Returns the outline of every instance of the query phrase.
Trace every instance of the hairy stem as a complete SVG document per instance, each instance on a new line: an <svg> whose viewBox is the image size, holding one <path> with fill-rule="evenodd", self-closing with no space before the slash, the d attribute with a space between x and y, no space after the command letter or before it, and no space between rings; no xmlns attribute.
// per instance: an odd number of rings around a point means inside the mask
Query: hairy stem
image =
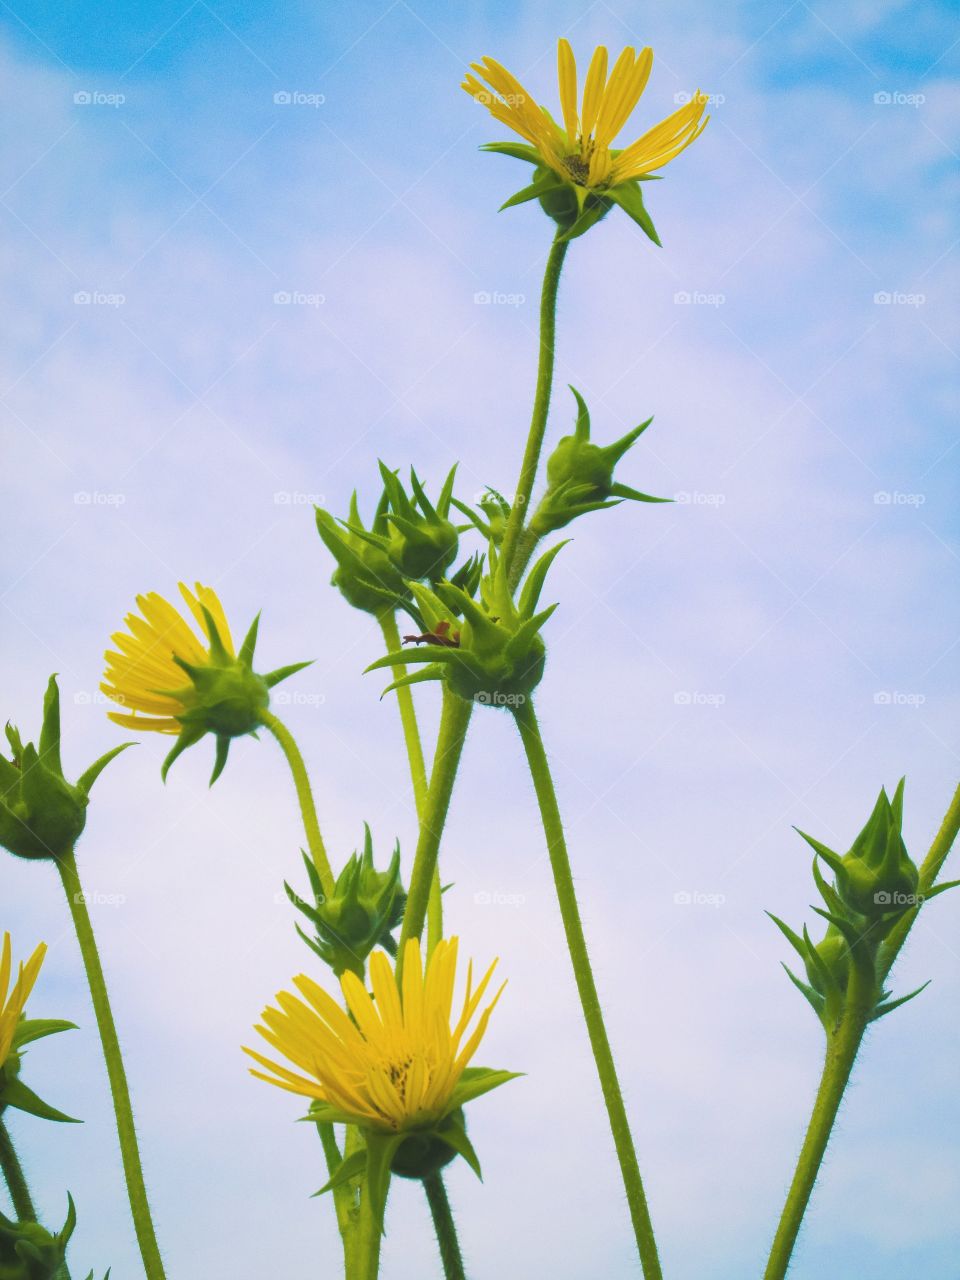
<svg viewBox="0 0 960 1280"><path fill-rule="evenodd" d="M165 1275L150 1209L137 1139L129 1090L118 1037L94 933L73 852L69 851L56 859L82 956L106 1065L115 1114L124 1175L137 1240L148 1280L164 1280Z"/></svg>
<svg viewBox="0 0 960 1280"><path fill-rule="evenodd" d="M467 1280L455 1223L444 1183L440 1172L424 1179L423 1183L431 1213L443 1267L445 1280Z"/></svg>
<svg viewBox="0 0 960 1280"><path fill-rule="evenodd" d="M800 1228L812 1194L832 1131L865 1031L875 1007L877 997L920 911L921 903L904 914L880 945L876 961L876 972L866 978L857 964L852 965L843 1015L837 1027L829 1034L824 1066L814 1107L769 1257L763 1280L783 1280L787 1273ZM929 893L960 830L960 790L958 786L942 824L920 869L919 896Z"/></svg>
<svg viewBox="0 0 960 1280"><path fill-rule="evenodd" d="M452 693L444 685L441 718L433 767L414 860L399 946L397 973L399 979L402 967L405 944L410 938L419 938L423 931L431 888L437 863L441 838L472 712L472 704Z"/></svg>
<svg viewBox="0 0 960 1280"><path fill-rule="evenodd" d="M412 692L408 685L395 689L407 755L418 821L422 821L426 807L428 787L424 757ZM428 954L442 937L443 927L439 863L435 868L430 887L427 915ZM391 653L401 652L401 642L394 612L385 612L379 619L387 651ZM395 679L403 679L407 667L399 666L394 669Z"/></svg>
<svg viewBox="0 0 960 1280"><path fill-rule="evenodd" d="M532 701L528 699L514 711L527 758L542 818L561 916L580 1000L617 1154L644 1276L648 1280L662 1280L662 1271L638 1162L586 944L555 790Z"/></svg>
<svg viewBox="0 0 960 1280"><path fill-rule="evenodd" d="M10 1133L2 1117L0 1117L0 1164L11 1198L16 1218L22 1222L37 1222L38 1218L26 1178Z"/></svg>
<svg viewBox="0 0 960 1280"><path fill-rule="evenodd" d="M538 373L530 429L502 545L502 558L509 573L523 528L538 469L550 404L555 358L556 307L560 276L569 241L561 240L559 229L546 260L541 296Z"/></svg>
<svg viewBox="0 0 960 1280"><path fill-rule="evenodd" d="M335 882L322 837L308 774L302 755L293 736L280 719L265 709L261 714L261 722L273 735L284 754L292 775L300 807L304 829L311 858L319 876L324 893L332 897Z"/></svg>
<svg viewBox="0 0 960 1280"><path fill-rule="evenodd" d="M870 1016L876 994L873 979L863 977L860 966L852 964L844 1013L837 1027L829 1034L823 1070L813 1110L764 1274L764 1280L784 1280L799 1231Z"/></svg>

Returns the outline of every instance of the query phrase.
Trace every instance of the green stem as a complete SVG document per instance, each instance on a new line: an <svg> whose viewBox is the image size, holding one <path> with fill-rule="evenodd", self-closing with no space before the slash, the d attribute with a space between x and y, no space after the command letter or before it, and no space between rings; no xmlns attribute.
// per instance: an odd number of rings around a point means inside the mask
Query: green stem
<svg viewBox="0 0 960 1280"><path fill-rule="evenodd" d="M424 1179L423 1183L433 1221L444 1271L445 1280L467 1280L455 1224L445 1186L441 1175L438 1173Z"/></svg>
<svg viewBox="0 0 960 1280"><path fill-rule="evenodd" d="M828 1037L824 1066L813 1110L764 1274L764 1280L782 1280L786 1276L795 1244L863 1037L874 1004L876 992L872 975L866 979L858 964L852 964L844 1012L839 1024Z"/></svg>
<svg viewBox="0 0 960 1280"><path fill-rule="evenodd" d="M508 581L511 590L515 591L532 556L541 540L541 535L535 532L529 524L518 537L515 551L511 560Z"/></svg>
<svg viewBox="0 0 960 1280"><path fill-rule="evenodd" d="M591 966L578 905L556 794L532 701L528 699L514 710L541 813L562 921L584 1017L607 1111L619 1163L644 1276L648 1280L662 1280L662 1271L636 1153Z"/></svg>
<svg viewBox="0 0 960 1280"><path fill-rule="evenodd" d="M958 786L946 814L927 855L919 869L918 895L921 899L933 888L948 854L960 831L960 786ZM920 910L918 906L905 913L880 946L879 978L882 985L890 971Z"/></svg>
<svg viewBox="0 0 960 1280"><path fill-rule="evenodd" d="M422 821L427 802L428 786L424 757L415 708L411 689L405 685L395 690L408 760L418 821ZM441 887L439 869L437 864L431 881L427 913L428 955L440 939L443 932ZM378 618L388 653L400 652L402 647L395 614L387 611ZM399 666L393 669L395 678L402 679L406 673L406 666Z"/></svg>
<svg viewBox="0 0 960 1280"><path fill-rule="evenodd" d="M38 1218L26 1178L10 1133L4 1121L0 1117L0 1164L11 1198L17 1219L22 1222L37 1222Z"/></svg>
<svg viewBox="0 0 960 1280"><path fill-rule="evenodd" d="M164 1280L165 1274L149 1205L137 1139L128 1085L117 1033L94 933L73 852L69 851L56 859L81 952L104 1055L116 1119L123 1168L135 1231L148 1280Z"/></svg>
<svg viewBox="0 0 960 1280"><path fill-rule="evenodd" d="M282 750L290 768L300 806L303 824L310 855L320 879L324 894L333 896L335 882L322 837L308 774L300 751L293 736L280 719L265 709L261 714L261 722L273 735Z"/></svg>
<svg viewBox="0 0 960 1280"><path fill-rule="evenodd" d="M811 1196L847 1084L877 998L920 910L921 905L906 913L880 945L875 972L865 977L859 965L852 965L843 1015L839 1024L828 1037L824 1067L813 1111L772 1247L763 1280L782 1280L786 1276L801 1224ZM920 868L918 893L921 898L932 889L960 829L960 791L958 787L939 830Z"/></svg>
<svg viewBox="0 0 960 1280"><path fill-rule="evenodd" d="M356 1280L378 1280L382 1234L382 1229L372 1210L370 1196L364 1192L361 1196L360 1205L356 1259L357 1263Z"/></svg>
<svg viewBox="0 0 960 1280"><path fill-rule="evenodd" d="M405 945L410 938L419 938L423 931L431 889L437 864L441 837L472 711L472 703L459 697L444 686L441 717L435 755L425 808L422 818L399 945L397 968L398 979L401 972Z"/></svg>
<svg viewBox="0 0 960 1280"><path fill-rule="evenodd" d="M504 563L509 571L516 553L518 540L523 528L538 469L549 409L555 358L555 338L557 295L561 272L569 241L559 239L559 229L546 260L541 296L538 374L530 428L516 489L506 527L501 552Z"/></svg>

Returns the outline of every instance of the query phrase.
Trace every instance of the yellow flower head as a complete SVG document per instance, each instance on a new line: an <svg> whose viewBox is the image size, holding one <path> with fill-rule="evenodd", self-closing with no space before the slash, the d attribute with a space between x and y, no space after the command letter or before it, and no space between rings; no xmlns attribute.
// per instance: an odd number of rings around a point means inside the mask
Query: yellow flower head
<svg viewBox="0 0 960 1280"><path fill-rule="evenodd" d="M266 1008L256 1029L265 1040L299 1070L293 1071L249 1049L244 1051L272 1074L250 1069L256 1077L326 1105L322 1113L362 1127L391 1133L430 1128L478 1093L476 1072L464 1083L464 1073L478 1047L503 985L473 1024L496 967L493 963L475 988L471 963L459 1017L451 1027L459 941L455 938L438 942L423 972L419 942L413 938L406 943L400 989L391 963L381 950L370 957L371 995L357 976L348 970L340 979L350 1017L328 993L304 974L293 980L303 1000L285 991L277 994L278 1009ZM498 1078L486 1087L497 1087L510 1073L492 1072Z"/></svg>
<svg viewBox="0 0 960 1280"><path fill-rule="evenodd" d="M230 630L221 602L213 589L197 583L193 592L181 582L179 589L203 635L202 642L180 613L163 597L154 592L135 598L141 614L131 613L124 619L129 633L117 632L111 638L118 650L105 653L107 667L101 689L111 699L130 710L122 713L108 712L109 719L127 728L177 735L183 729L179 718L192 704L192 690L185 679L184 662L197 666L209 665L211 661L212 634L204 609L214 621L219 640L229 656L235 657Z"/></svg>
<svg viewBox="0 0 960 1280"><path fill-rule="evenodd" d="M136 597L140 614L129 613L125 620L128 630L111 636L116 649L107 651L102 691L126 710L108 713L110 719L126 728L178 735L177 742L163 763L163 777L178 755L209 732L217 736L217 755L211 783L217 779L225 764L231 738L255 732L269 703L269 689L309 663L296 663L262 676L252 670L259 618L255 618L239 650L235 650L226 616L216 592L198 583L193 592L181 582L180 591L203 636L199 638L181 613L156 592Z"/></svg>
<svg viewBox="0 0 960 1280"><path fill-rule="evenodd" d="M590 195L620 204L650 235L653 225L640 216L638 183L676 157L701 134L707 123L704 113L708 98L698 90L675 112L622 150L611 146L635 108L648 82L653 62L652 49L624 48L607 77L608 53L604 45L595 49L584 83L582 98L578 100L577 68L570 44L563 38L558 43L558 77L562 127L503 65L488 56L472 66L461 87L489 109L492 115L526 140L527 145L493 144L486 148L523 158L539 166L536 181L508 201L508 205L547 195L561 185L574 189L581 217ZM610 207L594 204L594 222Z"/></svg>
<svg viewBox="0 0 960 1280"><path fill-rule="evenodd" d="M6 932L4 936L0 960L0 1069L5 1064L13 1047L16 1032L28 998L34 986L47 950L46 944L40 944L25 965L19 964L17 978L11 991L10 982L12 974L12 951L10 934Z"/></svg>

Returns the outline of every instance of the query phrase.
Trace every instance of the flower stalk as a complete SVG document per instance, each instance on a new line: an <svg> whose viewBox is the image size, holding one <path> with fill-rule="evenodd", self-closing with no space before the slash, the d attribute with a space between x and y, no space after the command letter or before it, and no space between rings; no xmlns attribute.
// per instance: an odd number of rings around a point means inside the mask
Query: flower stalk
<svg viewBox="0 0 960 1280"><path fill-rule="evenodd" d="M273 736L282 750L293 778L310 855L326 896L333 896L335 881L321 833L310 781L304 760L293 735L280 719L265 708L260 714L261 723Z"/></svg>
<svg viewBox="0 0 960 1280"><path fill-rule="evenodd" d="M584 934L555 790L532 700L528 700L513 710L526 754L542 818L563 926L585 1021L613 1136L645 1280L662 1280L662 1271L640 1171Z"/></svg>
<svg viewBox="0 0 960 1280"><path fill-rule="evenodd" d="M117 1032L95 937L73 850L60 854L56 860L81 952L101 1042L113 1102L125 1181L139 1249L148 1280L165 1280L165 1274L148 1199L136 1133L128 1084Z"/></svg>
<svg viewBox="0 0 960 1280"><path fill-rule="evenodd" d="M441 1174L438 1173L424 1180L424 1187L430 1210L436 1235L443 1267L445 1280L467 1280L452 1211Z"/></svg>
<svg viewBox="0 0 960 1280"><path fill-rule="evenodd" d="M0 1112L0 1164L17 1218L22 1222L34 1222L38 1220L36 1210L25 1174L9 1130Z"/></svg>

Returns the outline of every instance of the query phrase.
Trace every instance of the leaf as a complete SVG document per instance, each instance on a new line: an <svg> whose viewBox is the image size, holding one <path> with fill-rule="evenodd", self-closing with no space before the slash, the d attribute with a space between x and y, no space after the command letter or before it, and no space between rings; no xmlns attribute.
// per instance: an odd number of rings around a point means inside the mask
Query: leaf
<svg viewBox="0 0 960 1280"><path fill-rule="evenodd" d="M82 1122L57 1110L44 1102L18 1078L4 1084L0 1090L0 1101L3 1105L15 1108L42 1119L63 1123L80 1123Z"/></svg>
<svg viewBox="0 0 960 1280"><path fill-rule="evenodd" d="M903 1005L917 996L930 985L930 979L918 988L906 995L897 999L879 1005L872 1015L869 1021L874 1021L886 1015L886 1014Z"/></svg>
<svg viewBox="0 0 960 1280"><path fill-rule="evenodd" d="M324 1186L317 1191L313 1196L319 1196L343 1184L360 1175L365 1171L367 1164L367 1152L366 1148L360 1148L344 1159Z"/></svg>
<svg viewBox="0 0 960 1280"><path fill-rule="evenodd" d="M18 1023L14 1036L14 1046L18 1049L27 1044L32 1043L47 1036L71 1030L79 1029L76 1024L65 1020L45 1019L23 1019Z"/></svg>

